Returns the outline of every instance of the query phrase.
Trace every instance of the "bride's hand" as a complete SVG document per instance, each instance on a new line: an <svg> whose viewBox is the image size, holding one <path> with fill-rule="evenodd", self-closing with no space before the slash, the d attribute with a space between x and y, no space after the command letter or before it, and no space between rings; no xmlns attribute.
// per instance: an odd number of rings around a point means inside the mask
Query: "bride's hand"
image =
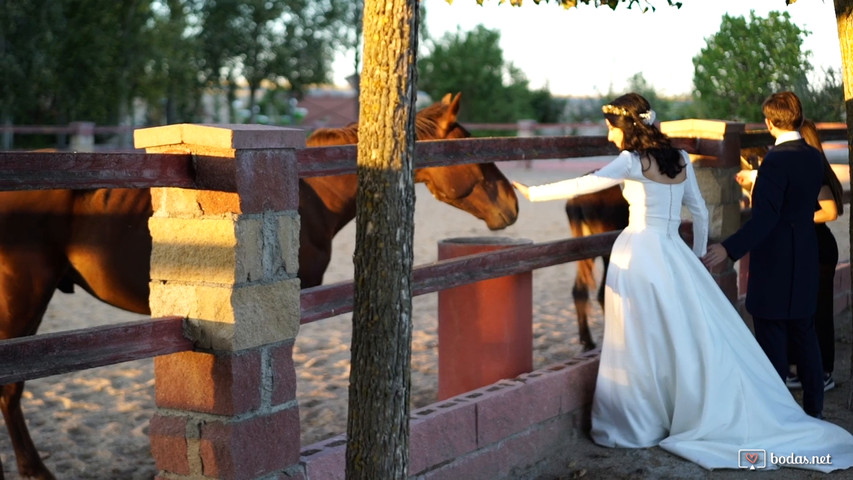
<svg viewBox="0 0 853 480"><path fill-rule="evenodd" d="M701 259L706 268L710 268L720 263L728 257L728 253L725 248L720 244L713 244L708 247L705 255Z"/></svg>
<svg viewBox="0 0 853 480"><path fill-rule="evenodd" d="M519 182L513 181L512 182L513 186L519 191L519 193L529 200L529 187Z"/></svg>

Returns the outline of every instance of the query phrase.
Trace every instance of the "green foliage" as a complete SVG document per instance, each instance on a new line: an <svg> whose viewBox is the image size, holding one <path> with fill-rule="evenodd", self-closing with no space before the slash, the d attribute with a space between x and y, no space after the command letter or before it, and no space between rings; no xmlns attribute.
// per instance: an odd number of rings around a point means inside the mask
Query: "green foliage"
<svg viewBox="0 0 853 480"><path fill-rule="evenodd" d="M670 98L662 97L644 77L639 71L628 80L626 92L635 92L647 99L656 113L656 121L667 121L695 117L693 113L693 101L689 98ZM618 95L610 95L611 99Z"/></svg>
<svg viewBox="0 0 853 480"><path fill-rule="evenodd" d="M328 80L334 49L343 46L351 47L357 40L355 22L363 2L344 0L145 0L130 2L110 0L30 0L3 2L0 11L0 122L18 124L63 124L80 119L106 125L123 123L134 117L133 104L139 99L146 105L147 123L154 124L201 121L203 94L224 92L234 100L239 83L245 80L255 90L265 82L298 95L307 84Z"/></svg>
<svg viewBox="0 0 853 480"><path fill-rule="evenodd" d="M499 45L500 34L480 25L470 32L447 33L438 41L433 43L432 51L422 56L418 63L419 69L419 88L425 91L433 98L440 98L447 93L462 92L464 100L459 117L462 121L497 123L514 122L521 119L535 119L540 122L549 122L559 115L560 106L554 104L547 90L531 92L528 87L528 81L520 70L503 59L503 53Z"/></svg>
<svg viewBox="0 0 853 480"><path fill-rule="evenodd" d="M844 101L844 89L841 74L830 67L824 70L820 83L810 82L795 89L802 102L804 112L806 116L816 121L844 122L846 118L846 109Z"/></svg>
<svg viewBox="0 0 853 480"><path fill-rule="evenodd" d="M751 11L749 21L742 17L723 16L719 31L707 40L707 44L694 59L694 82L697 100L703 116L710 118L751 122L760 122L763 118L761 107L763 100L771 93L784 90L796 90L798 86L807 85L806 78L811 66L807 60L808 51L802 51L803 37L809 33L791 22L788 12L770 12L767 18L758 17Z"/></svg>
<svg viewBox="0 0 853 480"><path fill-rule="evenodd" d="M251 113L249 121L254 121L255 93L266 80L277 87L286 88L299 95L308 84L328 81L335 47L339 44L353 42L354 19L361 7L361 3L341 0L210 0L203 3L200 14L204 21L199 37L203 47L204 71L209 87L214 88L224 85L226 90L233 89L234 80L241 77L247 81L250 91L248 108Z"/></svg>
<svg viewBox="0 0 853 480"><path fill-rule="evenodd" d="M4 73L0 116L12 123L65 123L77 119L111 124L130 107L129 94L133 92L143 71L142 59L149 49L141 39L149 13L148 3L140 2L118 2L107 0L70 0L56 1L34 0L29 2L6 2L0 12L2 64L0 68Z"/></svg>
<svg viewBox="0 0 853 480"><path fill-rule="evenodd" d="M592 4L596 8L600 6L607 6L614 10L621 4L625 5L629 9L635 6L641 7L644 11L650 10L655 11L655 6L651 1L647 0L555 0L554 3L561 6L566 9L576 7L580 4L588 5ZM671 0L667 0L667 5L679 8L682 6L682 2ZM522 6L524 0L508 0L512 6ZM476 0L478 4L482 5L485 0ZM538 5L542 0L533 0ZM499 0L501 4L507 0ZM550 0L545 0L545 3L550 3ZM453 0L447 0L450 4Z"/></svg>

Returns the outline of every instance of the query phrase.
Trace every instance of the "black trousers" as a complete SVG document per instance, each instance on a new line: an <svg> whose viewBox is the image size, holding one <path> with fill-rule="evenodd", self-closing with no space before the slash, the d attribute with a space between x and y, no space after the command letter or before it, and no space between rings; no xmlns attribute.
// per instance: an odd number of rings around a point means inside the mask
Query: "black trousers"
<svg viewBox="0 0 853 480"><path fill-rule="evenodd" d="M818 241L819 265L819 279L817 309L815 316L815 326L821 353L821 358L824 371L831 374L834 370L835 346L834 323L834 278L839 256L837 243L831 231L825 223L815 224ZM789 365L796 365L796 358L790 353L795 350L789 341Z"/></svg>
<svg viewBox="0 0 853 480"><path fill-rule="evenodd" d="M835 347L834 324L834 281L835 271L839 256L837 243L827 224L816 224L820 270L817 310L815 316L815 326L821 351L823 367L825 372L834 372Z"/></svg>
<svg viewBox="0 0 853 480"><path fill-rule="evenodd" d="M796 359L797 371L803 390L803 408L807 414L820 418L823 407L824 392L822 360L813 317L788 319L768 319L753 317L753 322L756 339L768 357L783 382L789 372L788 363L788 346L790 342L792 358Z"/></svg>

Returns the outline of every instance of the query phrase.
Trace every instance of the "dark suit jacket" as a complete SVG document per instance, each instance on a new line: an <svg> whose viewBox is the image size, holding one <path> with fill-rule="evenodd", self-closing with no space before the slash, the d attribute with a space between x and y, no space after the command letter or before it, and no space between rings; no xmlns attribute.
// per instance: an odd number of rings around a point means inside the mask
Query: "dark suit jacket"
<svg viewBox="0 0 853 480"><path fill-rule="evenodd" d="M818 249L813 218L818 195L822 182L824 165L819 152L802 140L781 143L770 150L759 169L753 192L752 217L734 234L722 242L730 257L736 261L750 251L750 259L746 309L754 316L770 319L805 318L812 316L816 310L818 281Z"/></svg>

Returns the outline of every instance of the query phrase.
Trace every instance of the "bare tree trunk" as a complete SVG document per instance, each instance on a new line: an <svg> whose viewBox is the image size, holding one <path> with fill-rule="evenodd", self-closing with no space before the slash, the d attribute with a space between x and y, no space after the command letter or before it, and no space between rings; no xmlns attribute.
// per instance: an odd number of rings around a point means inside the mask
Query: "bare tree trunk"
<svg viewBox="0 0 853 480"><path fill-rule="evenodd" d="M417 0L366 0L364 10L364 63L360 85L356 243L354 258L355 293L353 319L352 352L347 430L346 477L351 480L402 479L408 477L412 289L414 188L413 173L415 99L416 94Z"/></svg>
<svg viewBox="0 0 853 480"><path fill-rule="evenodd" d="M853 173L853 0L834 0L835 11L837 20L838 31L842 57L842 80L843 80L847 122L848 156L848 164ZM853 392L852 390L847 403L848 410L853 408ZM853 239L853 222L851 222L848 233L849 239ZM849 252L849 258L853 261L853 241ZM853 212L853 200L848 207L848 212ZM853 363L853 354L851 354L851 363ZM853 379L853 368L850 377ZM851 277L853 277L853 269L851 269ZM853 315L849 321L853 322Z"/></svg>

